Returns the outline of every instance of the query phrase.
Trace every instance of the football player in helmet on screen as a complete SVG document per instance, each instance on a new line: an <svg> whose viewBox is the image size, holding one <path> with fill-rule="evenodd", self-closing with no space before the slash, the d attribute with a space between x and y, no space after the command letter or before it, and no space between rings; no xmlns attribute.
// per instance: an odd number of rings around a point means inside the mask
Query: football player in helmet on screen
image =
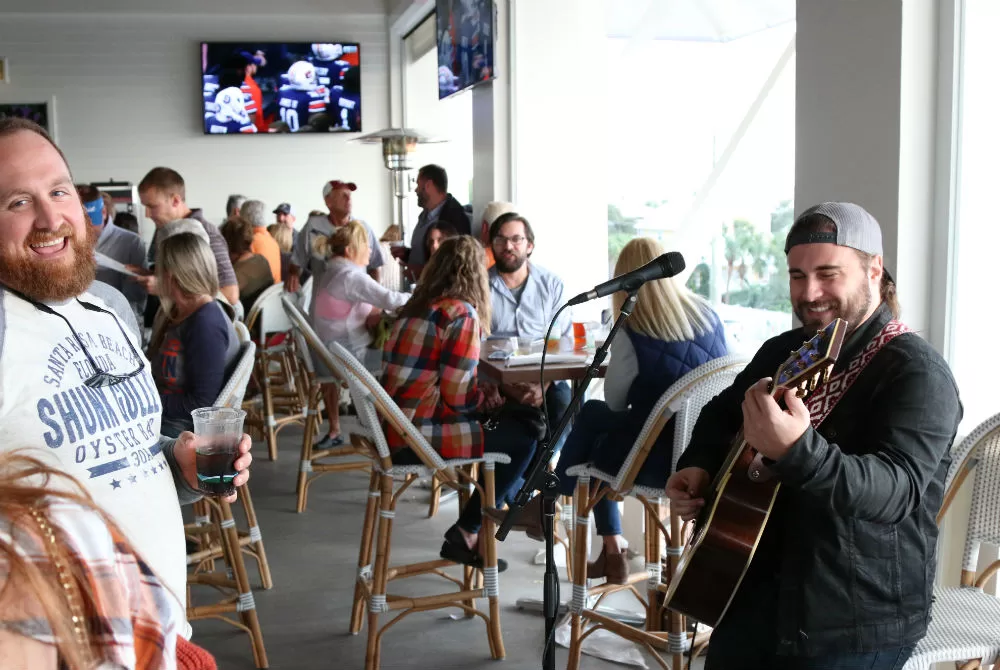
<svg viewBox="0 0 1000 670"><path fill-rule="evenodd" d="M278 103L281 122L286 126L278 131L296 132L317 130L316 126L323 121L319 116L324 116L329 99L328 89L317 82L316 67L308 61L297 61L291 65L286 75L288 83L279 89Z"/></svg>
<svg viewBox="0 0 1000 670"><path fill-rule="evenodd" d="M312 55L307 59L315 65L317 83L328 88L339 82L341 69L350 64L340 61L343 51L343 46L339 44L324 43L311 45Z"/></svg>
<svg viewBox="0 0 1000 670"><path fill-rule="evenodd" d="M220 90L216 95L214 103L218 110L206 120L207 129L210 134L257 133L257 128L253 124L247 111L244 92L236 86L232 86Z"/></svg>

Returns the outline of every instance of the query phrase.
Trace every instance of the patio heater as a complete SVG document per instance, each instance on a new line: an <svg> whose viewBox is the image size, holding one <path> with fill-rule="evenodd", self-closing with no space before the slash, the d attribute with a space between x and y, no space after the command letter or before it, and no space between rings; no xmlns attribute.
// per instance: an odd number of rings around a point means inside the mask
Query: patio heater
<svg viewBox="0 0 1000 670"><path fill-rule="evenodd" d="M385 167L392 173L394 195L396 199L396 210L394 214L394 223L398 226L404 244L406 239L406 216L405 201L410 194L409 181L409 172L414 168L413 155L418 144L439 143L447 140L429 137L415 130L406 128L388 128L357 138L359 142L373 144L381 143Z"/></svg>

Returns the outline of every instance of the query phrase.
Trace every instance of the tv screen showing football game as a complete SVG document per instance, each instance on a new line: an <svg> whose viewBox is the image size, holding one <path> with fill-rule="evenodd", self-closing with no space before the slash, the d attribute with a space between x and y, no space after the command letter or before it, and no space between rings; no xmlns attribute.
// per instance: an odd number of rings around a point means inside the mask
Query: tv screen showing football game
<svg viewBox="0 0 1000 670"><path fill-rule="evenodd" d="M493 0L436 0L436 26L437 34L439 99L443 98L483 82L492 80L495 76L494 61L494 21Z"/></svg>
<svg viewBox="0 0 1000 670"><path fill-rule="evenodd" d="M297 133L361 132L360 49L358 43L302 43L226 42L201 44L203 124L205 134Z"/></svg>

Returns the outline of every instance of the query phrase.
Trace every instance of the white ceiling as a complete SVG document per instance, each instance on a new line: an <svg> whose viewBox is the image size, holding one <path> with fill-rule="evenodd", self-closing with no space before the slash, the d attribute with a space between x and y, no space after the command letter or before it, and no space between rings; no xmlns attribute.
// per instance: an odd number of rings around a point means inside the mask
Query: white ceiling
<svg viewBox="0 0 1000 670"><path fill-rule="evenodd" d="M315 14L329 16L339 13L358 15L386 15L386 0L167 0L89 0L85 3L75 0L0 0L0 13L35 14L61 13L80 14L124 14L147 13L181 15L216 15L232 13L242 15L290 15Z"/></svg>
<svg viewBox="0 0 1000 670"><path fill-rule="evenodd" d="M793 20L795 16L795 0L606 0L606 23L610 37L697 41L730 41Z"/></svg>

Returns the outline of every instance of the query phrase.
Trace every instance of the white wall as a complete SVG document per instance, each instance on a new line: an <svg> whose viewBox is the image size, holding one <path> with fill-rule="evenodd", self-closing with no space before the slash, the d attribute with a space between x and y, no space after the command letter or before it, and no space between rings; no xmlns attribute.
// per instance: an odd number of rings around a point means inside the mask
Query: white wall
<svg viewBox="0 0 1000 670"><path fill-rule="evenodd" d="M165 165L178 170L186 179L189 205L203 207L209 220L222 220L226 195L235 192L263 200L272 207L289 200L300 212L299 225L310 209L325 209L321 189L326 180L337 178L356 180L355 212L379 231L391 223L390 185L379 147L348 141L359 136L206 136L202 134L199 42L218 40L353 40L361 43L363 132L372 132L388 125L388 55L384 5L376 2L299 0L283 4L284 15L244 15L241 2L213 2L212 11L224 11L223 4L229 4L230 13L171 15L146 13L124 14L0 14L0 56L8 58L12 82L0 85L0 102L43 101L55 97L57 141L67 154L77 181L140 180L151 167ZM336 5L356 11L368 5L366 13L337 14ZM251 8L263 11L276 5L253 1Z"/></svg>
<svg viewBox="0 0 1000 670"><path fill-rule="evenodd" d="M606 61L594 48L605 43L605 2L595 0L510 0L514 70L513 93L514 192L519 210L531 221L536 233L535 259L564 279L568 298L607 279L607 207L608 199L603 134L611 132L621 137L621 141L642 142L641 134L605 123L605 100L593 83L607 80ZM590 54L584 67L568 67L580 54Z"/></svg>

